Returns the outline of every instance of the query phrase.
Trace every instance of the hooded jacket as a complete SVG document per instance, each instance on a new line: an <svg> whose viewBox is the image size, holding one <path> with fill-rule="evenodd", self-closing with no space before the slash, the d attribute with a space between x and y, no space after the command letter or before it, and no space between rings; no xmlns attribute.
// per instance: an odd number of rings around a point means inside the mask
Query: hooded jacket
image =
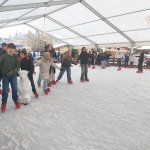
<svg viewBox="0 0 150 150"><path fill-rule="evenodd" d="M0 49L0 59L4 54L8 54L6 53L8 52L2 49Z"/></svg>
<svg viewBox="0 0 150 150"><path fill-rule="evenodd" d="M8 74L10 71L13 75L17 75L17 74L20 69L20 63L17 55L15 54L11 56L12 55L6 54L4 55L0 58L0 67L2 71L2 73L4 76Z"/></svg>
<svg viewBox="0 0 150 150"><path fill-rule="evenodd" d="M50 53L48 52L43 52L43 54L41 58L41 60L40 60L36 63L33 65L37 67L38 66L40 66L40 78L43 79L49 79L49 70L50 66L54 66L52 67L59 69L61 68L54 63L53 62L51 58L51 60L47 60L46 57L46 56L50 56Z"/></svg>
<svg viewBox="0 0 150 150"><path fill-rule="evenodd" d="M121 58L122 59L124 57L122 52L119 50L118 50L115 55L115 56L117 59Z"/></svg>

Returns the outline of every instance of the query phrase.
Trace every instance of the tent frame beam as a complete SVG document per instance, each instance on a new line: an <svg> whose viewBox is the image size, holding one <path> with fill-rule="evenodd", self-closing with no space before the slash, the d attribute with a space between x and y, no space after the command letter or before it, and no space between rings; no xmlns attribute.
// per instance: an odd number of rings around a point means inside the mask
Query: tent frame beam
<svg viewBox="0 0 150 150"><path fill-rule="evenodd" d="M97 44L84 36L77 32L68 27L54 19L48 16L46 16L46 18L52 21L66 29L73 33L86 40L92 44L94 45L98 45Z"/></svg>
<svg viewBox="0 0 150 150"><path fill-rule="evenodd" d="M134 41L125 34L119 29L105 18L99 13L88 4L83 0L80 0L80 4L81 3L92 12L102 20L110 26L125 38L129 41L130 41L131 44L134 44Z"/></svg>
<svg viewBox="0 0 150 150"><path fill-rule="evenodd" d="M1 7L0 12L14 10L28 9L33 8L46 7L59 5L70 4L79 2L79 0L64 0L62 1L54 1L46 2L38 3L24 4L18 5L4 6Z"/></svg>
<svg viewBox="0 0 150 150"><path fill-rule="evenodd" d="M66 43L67 45L71 45L72 47L72 45L64 41L63 41L60 39L48 33L47 34L49 35L53 38L58 40L62 42L62 43ZM31 25L27 24L24 24L32 28L37 31L43 32L43 31Z"/></svg>

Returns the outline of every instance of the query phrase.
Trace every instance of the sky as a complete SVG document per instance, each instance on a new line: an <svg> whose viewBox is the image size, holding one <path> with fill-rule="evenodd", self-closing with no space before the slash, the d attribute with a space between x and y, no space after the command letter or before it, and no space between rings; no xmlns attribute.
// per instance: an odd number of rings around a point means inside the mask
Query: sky
<svg viewBox="0 0 150 150"><path fill-rule="evenodd" d="M11 35L11 36L16 34L16 31L18 33L22 32L20 33L26 33L31 30L32 31L34 32L35 30L25 25L21 25L17 26L11 27L0 29L0 37L3 38L9 38L9 35Z"/></svg>

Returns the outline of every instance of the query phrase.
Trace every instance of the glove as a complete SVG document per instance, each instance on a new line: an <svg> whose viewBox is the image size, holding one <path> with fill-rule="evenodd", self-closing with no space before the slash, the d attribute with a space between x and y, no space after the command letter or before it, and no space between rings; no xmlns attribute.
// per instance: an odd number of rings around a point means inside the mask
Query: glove
<svg viewBox="0 0 150 150"><path fill-rule="evenodd" d="M61 68L60 70L62 71L66 71L65 70Z"/></svg>
<svg viewBox="0 0 150 150"><path fill-rule="evenodd" d="M13 75L10 71L8 74L7 72L7 77L11 77Z"/></svg>

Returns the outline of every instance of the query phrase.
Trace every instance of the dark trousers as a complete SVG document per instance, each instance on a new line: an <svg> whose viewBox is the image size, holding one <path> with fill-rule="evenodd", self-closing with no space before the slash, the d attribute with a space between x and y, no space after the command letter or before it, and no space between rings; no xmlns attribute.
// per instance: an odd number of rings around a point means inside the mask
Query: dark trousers
<svg viewBox="0 0 150 150"><path fill-rule="evenodd" d="M60 80L65 72L66 70L67 74L67 80L70 81L71 79L71 68L69 67L65 67L63 66L60 68L64 69L60 71L58 78L58 80Z"/></svg>
<svg viewBox="0 0 150 150"><path fill-rule="evenodd" d="M96 59L92 58L92 65L95 66Z"/></svg>
<svg viewBox="0 0 150 150"><path fill-rule="evenodd" d="M121 68L121 58L118 58L117 61L118 67Z"/></svg>
<svg viewBox="0 0 150 150"><path fill-rule="evenodd" d="M125 60L125 66L128 66L128 61Z"/></svg>
<svg viewBox="0 0 150 150"><path fill-rule="evenodd" d="M36 92L35 83L34 85L33 75L30 75L29 73L28 77L31 83L33 93L34 92Z"/></svg>
<svg viewBox="0 0 150 150"><path fill-rule="evenodd" d="M2 70L0 68L0 86L1 88L1 84L2 76Z"/></svg>
<svg viewBox="0 0 150 150"><path fill-rule="evenodd" d="M85 80L89 78L87 77L88 69L87 64L81 64L81 79L80 77L81 80L85 79Z"/></svg>
<svg viewBox="0 0 150 150"><path fill-rule="evenodd" d="M133 62L130 62L130 65L133 65Z"/></svg>
<svg viewBox="0 0 150 150"><path fill-rule="evenodd" d="M139 62L138 65L138 70L143 71L142 67L143 63L144 62Z"/></svg>
<svg viewBox="0 0 150 150"><path fill-rule="evenodd" d="M18 100L17 89L17 76L10 76L12 77L3 76L2 80L3 88L2 97L2 101L3 103L7 103L8 94L9 82L11 85L12 93L12 97L13 101L17 101Z"/></svg>

